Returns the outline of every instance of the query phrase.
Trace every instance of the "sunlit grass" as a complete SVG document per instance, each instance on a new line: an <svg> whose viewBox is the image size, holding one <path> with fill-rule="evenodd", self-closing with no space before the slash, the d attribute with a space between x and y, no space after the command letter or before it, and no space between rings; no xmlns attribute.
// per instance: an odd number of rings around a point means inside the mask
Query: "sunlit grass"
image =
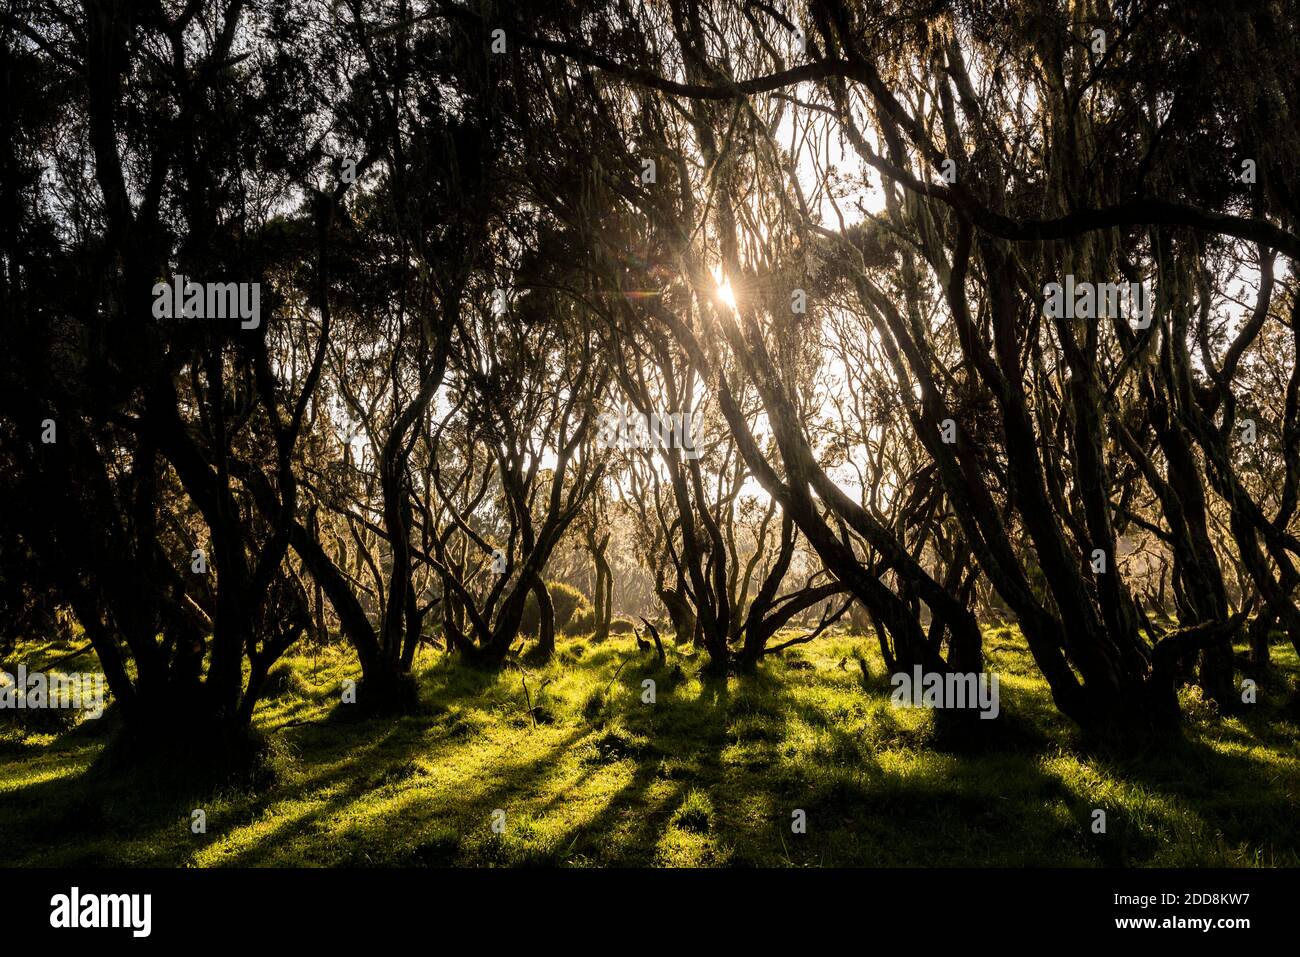
<svg viewBox="0 0 1300 957"><path fill-rule="evenodd" d="M274 745L275 782L257 792L245 787L195 794L160 791L129 776L107 779L86 773L113 729L111 716L54 733L9 720L0 727L0 839L13 865L643 865L1294 865L1300 862L1300 771L1296 657L1288 645L1274 644L1274 673L1261 679L1259 703L1243 716L1222 720L1192 692L1183 692L1189 717L1186 740L1157 753L1091 752L1056 710L1013 628L988 634L989 666L1000 676L1002 699L995 740L977 753L944 748L929 712L890 707L888 683L874 641L836 635L767 662L758 674L721 683L700 676L701 657L672 646L664 669L625 636L597 645L569 638L549 666L488 674L425 653L418 666L425 712L397 720L355 720L339 701L342 680L360 676L344 648L294 656L280 666L256 720ZM207 833L190 832L194 808L206 811ZM1106 811L1107 833L1091 832L1093 810ZM645 679L656 681L656 704L641 703ZM807 833L790 831L795 811L806 814ZM493 830L493 811L504 811L504 832ZM528 714L522 682L526 680L535 710ZM866 658L869 676L864 680L854 656Z"/></svg>

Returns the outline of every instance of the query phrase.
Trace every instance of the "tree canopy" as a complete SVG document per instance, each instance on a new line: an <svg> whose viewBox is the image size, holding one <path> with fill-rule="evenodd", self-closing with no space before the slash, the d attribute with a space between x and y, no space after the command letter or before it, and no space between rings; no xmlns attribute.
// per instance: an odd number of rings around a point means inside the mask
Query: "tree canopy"
<svg viewBox="0 0 1300 957"><path fill-rule="evenodd" d="M695 642L715 675L758 669L767 655L852 621L873 635L891 671L983 672L985 624L1014 620L1061 713L1092 734L1177 729L1179 685L1192 682L1227 715L1243 704L1232 640L1245 633L1260 664L1276 628L1300 651L1300 366L1298 45L1294 4L778 2L703 0L516 5L481 2L11 0L0 17L6 91L0 139L0 489L0 588L7 630L53 628L60 608L85 630L135 744L147 752L196 729L216 742L247 729L274 664L297 641L346 641L361 667L363 707L398 714L417 705L411 667L422 644L479 668L552 653L565 627Z"/></svg>

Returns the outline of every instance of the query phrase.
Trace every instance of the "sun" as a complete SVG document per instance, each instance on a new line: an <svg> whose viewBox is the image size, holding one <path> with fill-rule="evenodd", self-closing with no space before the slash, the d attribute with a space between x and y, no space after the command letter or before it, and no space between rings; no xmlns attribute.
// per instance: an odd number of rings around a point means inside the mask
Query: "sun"
<svg viewBox="0 0 1300 957"><path fill-rule="evenodd" d="M716 293L718 300L729 308L734 311L737 307L736 297L729 280L725 277L719 275L716 279Z"/></svg>

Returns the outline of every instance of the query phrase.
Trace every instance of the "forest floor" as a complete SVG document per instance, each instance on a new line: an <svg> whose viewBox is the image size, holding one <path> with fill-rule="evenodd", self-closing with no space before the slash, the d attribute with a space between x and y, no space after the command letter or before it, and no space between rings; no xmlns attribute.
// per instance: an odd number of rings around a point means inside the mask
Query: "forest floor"
<svg viewBox="0 0 1300 957"><path fill-rule="evenodd" d="M1092 750L1055 708L1017 633L1005 627L987 632L988 668L1000 677L1001 711L992 740L977 751L953 751L935 733L933 712L891 707L888 678L874 641L856 635L829 636L767 661L758 675L721 682L698 677L703 658L670 646L666 668L626 636L598 644L565 638L549 665L491 674L459 666L425 649L418 667L424 712L397 720L358 720L340 700L343 680L359 676L346 648L299 655L276 667L273 693L259 706L256 723L271 743L272 778L266 783L193 793L135 774L104 775L91 767L115 728L113 716L60 727L49 713L0 711L0 841L6 866L133 865L178 866L452 865L957 866L1298 866L1300 856L1300 665L1289 643L1273 643L1274 669L1260 681L1258 702L1223 720L1191 691L1184 691L1185 739L1156 751ZM29 670L73 647L20 648ZM646 678L656 680L656 703L641 703ZM1094 808L1106 811L1106 833L1093 833ZM193 810L205 811L206 833L192 833ZM59 665L62 670L94 666L85 656ZM806 834L791 831L798 810L804 811ZM864 655L871 677L865 681L854 656Z"/></svg>

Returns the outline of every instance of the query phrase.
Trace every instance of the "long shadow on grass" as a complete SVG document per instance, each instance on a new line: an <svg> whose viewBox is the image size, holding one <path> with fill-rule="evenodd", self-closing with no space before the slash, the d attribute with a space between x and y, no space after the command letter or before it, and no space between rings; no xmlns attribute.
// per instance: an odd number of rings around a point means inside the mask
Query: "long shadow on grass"
<svg viewBox="0 0 1300 957"><path fill-rule="evenodd" d="M472 831L471 818L488 822L491 809L507 803L504 798L520 786L511 782L528 781L587 732L579 729L540 753L524 761L494 762L490 770L504 781L498 787L458 788L455 793L455 810L439 816L444 823L462 825L451 829L416 818L423 804L440 804L441 791L429 796L418 790L407 794L423 775L416 758L437 768L465 745L468 736L457 723L438 729L407 719L358 754L353 749L325 774L309 774L297 785L277 795L277 801L301 800L312 793L330 791L330 796L301 813L287 814L275 824L276 833L330 830L330 863L381 864L409 863L452 864L460 847L455 835ZM390 807L377 811L366 809L367 826L355 825L341 828L320 828L321 823L346 815L346 810L373 793L387 789ZM232 855L227 863L246 866L265 856L264 842ZM420 841L422 829L435 831L433 841ZM441 732L430 741L430 730Z"/></svg>
<svg viewBox="0 0 1300 957"><path fill-rule="evenodd" d="M1289 767L1251 751L1225 751L1214 747L1212 740L1190 737L1141 754L1096 753L1095 759L1108 776L1143 787L1185 806L1210 828L1222 835L1223 842L1231 848L1244 848L1259 855L1261 863L1293 866L1300 862L1300 778L1293 760ZM1258 748L1259 739L1248 742Z"/></svg>

